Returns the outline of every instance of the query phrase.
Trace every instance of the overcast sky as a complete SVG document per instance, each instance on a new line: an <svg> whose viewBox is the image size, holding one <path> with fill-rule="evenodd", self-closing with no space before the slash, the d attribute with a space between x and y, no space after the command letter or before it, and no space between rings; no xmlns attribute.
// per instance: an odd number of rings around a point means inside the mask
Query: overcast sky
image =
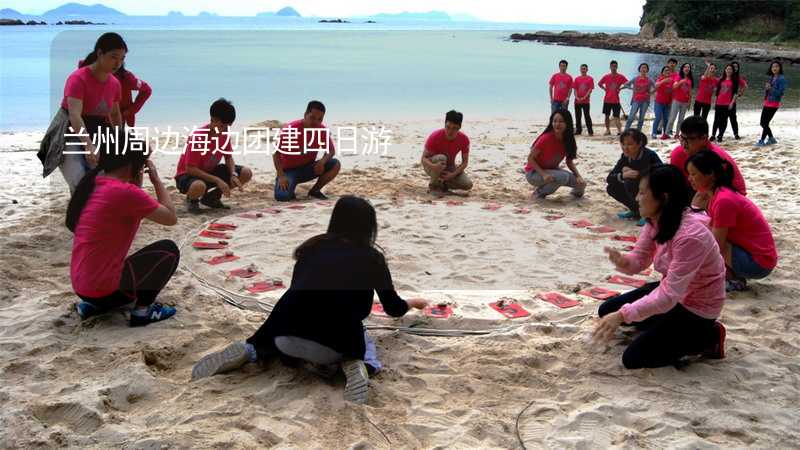
<svg viewBox="0 0 800 450"><path fill-rule="evenodd" d="M259 12L275 11L285 6L291 6L304 16L335 16L344 17L408 11L423 12L434 10L444 11L450 14L468 14L482 20L492 21L555 24L597 25L624 27L637 27L645 0L618 0L611 2L604 0L537 0L531 1L509 0L383 0L379 2L371 0L263 0L258 2L242 0L229 0L222 2L215 0L138 0L134 2L127 0L106 0L99 3L131 15L163 15L172 9L191 15L204 11L231 16L251 16ZM0 8L13 8L25 14L39 14L68 2L70 0L0 0ZM88 0L80 3L93 4L97 0Z"/></svg>

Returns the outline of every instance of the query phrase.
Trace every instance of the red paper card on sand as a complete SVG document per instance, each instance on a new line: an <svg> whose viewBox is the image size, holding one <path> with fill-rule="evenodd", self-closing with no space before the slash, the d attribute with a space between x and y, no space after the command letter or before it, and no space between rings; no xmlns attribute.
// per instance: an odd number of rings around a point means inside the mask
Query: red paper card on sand
<svg viewBox="0 0 800 450"><path fill-rule="evenodd" d="M528 208L522 207L514 209L514 213L521 214L528 214L532 211Z"/></svg>
<svg viewBox="0 0 800 450"><path fill-rule="evenodd" d="M497 302L489 303L490 307L504 316L511 319L516 318L526 317L531 314L527 311L519 304L509 300L504 300L502 299Z"/></svg>
<svg viewBox="0 0 800 450"><path fill-rule="evenodd" d="M464 202L459 200L448 200L446 204L449 206L460 206L464 204Z"/></svg>
<svg viewBox="0 0 800 450"><path fill-rule="evenodd" d="M232 236L226 233L218 231L208 230L204 230L200 232L199 236L217 239L230 239L233 237Z"/></svg>
<svg viewBox="0 0 800 450"><path fill-rule="evenodd" d="M593 226L593 223L587 220L583 219L576 221L569 222L573 227L580 228L585 228Z"/></svg>
<svg viewBox="0 0 800 450"><path fill-rule="evenodd" d="M589 228L590 231L598 233L610 233L616 231L614 228L606 226L596 226L598 227L593 227Z"/></svg>
<svg viewBox="0 0 800 450"><path fill-rule="evenodd" d="M229 272L228 275L232 277L244 278L245 279L254 277L261 274L261 272L255 271L248 268L243 268L239 269L236 269Z"/></svg>
<svg viewBox="0 0 800 450"><path fill-rule="evenodd" d="M434 306L429 306L424 309L424 314L429 317L445 319L450 317L453 313L451 305L432 305Z"/></svg>
<svg viewBox="0 0 800 450"><path fill-rule="evenodd" d="M235 261L239 259L239 257L234 255L220 255L212 258L206 261L208 264L213 265L218 265L223 263Z"/></svg>
<svg viewBox="0 0 800 450"><path fill-rule="evenodd" d="M606 300L613 297L617 296L621 293L611 290L600 287L592 287L580 291L579 294L585 296L599 300Z"/></svg>
<svg viewBox="0 0 800 450"><path fill-rule="evenodd" d="M316 201L315 203L317 206L328 207L335 205L330 201Z"/></svg>
<svg viewBox="0 0 800 450"><path fill-rule="evenodd" d="M283 288L283 283L276 284L271 281L262 281L254 283L246 288L249 292L254 294L267 292Z"/></svg>
<svg viewBox="0 0 800 450"><path fill-rule="evenodd" d="M634 243L638 240L636 236L628 235L615 235L610 239L617 241L631 242Z"/></svg>
<svg viewBox="0 0 800 450"><path fill-rule="evenodd" d="M238 214L237 217L249 219L256 219L261 218L263 217L263 213L259 212L248 212L246 213Z"/></svg>
<svg viewBox="0 0 800 450"><path fill-rule="evenodd" d="M544 218L549 221L553 221L561 219L565 216L562 215L548 215L544 216Z"/></svg>
<svg viewBox="0 0 800 450"><path fill-rule="evenodd" d="M223 249L227 247L228 243L216 242L202 242L198 241L193 243L193 247L197 249Z"/></svg>
<svg viewBox="0 0 800 450"><path fill-rule="evenodd" d="M493 203L488 203L482 207L482 209L491 211L495 211L503 207L502 206L501 204Z"/></svg>
<svg viewBox="0 0 800 450"><path fill-rule="evenodd" d="M297 204L291 205L290 205L285 208L297 210L302 209L306 208L305 207L304 205Z"/></svg>
<svg viewBox="0 0 800 450"><path fill-rule="evenodd" d="M271 207L269 208L268 208L261 210L261 212L269 214L278 214L282 211L280 209Z"/></svg>
<svg viewBox="0 0 800 450"><path fill-rule="evenodd" d="M382 304L378 303L373 303L371 311L373 315L374 314L380 316L387 316L383 307Z"/></svg>
<svg viewBox="0 0 800 450"><path fill-rule="evenodd" d="M644 286L646 283L646 281L625 276L617 275L612 275L607 278L607 281L611 283L625 285L637 288Z"/></svg>
<svg viewBox="0 0 800 450"><path fill-rule="evenodd" d="M209 230L224 231L231 231L236 229L237 227L236 225L232 224L217 222L213 223L211 223L208 227Z"/></svg>
<svg viewBox="0 0 800 450"><path fill-rule="evenodd" d="M546 292L538 294L539 298L560 308L568 308L580 305L580 302L557 292Z"/></svg>

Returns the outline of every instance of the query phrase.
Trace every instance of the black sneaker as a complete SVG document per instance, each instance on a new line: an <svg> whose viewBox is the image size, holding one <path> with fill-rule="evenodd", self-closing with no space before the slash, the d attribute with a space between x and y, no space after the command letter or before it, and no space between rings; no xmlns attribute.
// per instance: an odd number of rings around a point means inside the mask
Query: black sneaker
<svg viewBox="0 0 800 450"><path fill-rule="evenodd" d="M201 213L201 210L199 202L197 199L193 200L187 198L185 204L186 202L186 207L188 212L193 214L197 214Z"/></svg>
<svg viewBox="0 0 800 450"><path fill-rule="evenodd" d="M320 191L309 191L307 196L321 200L326 200L329 198Z"/></svg>
<svg viewBox="0 0 800 450"><path fill-rule="evenodd" d="M203 205L207 206L213 209L230 209L230 207L222 203L221 200L222 193L219 189L215 189L202 197L200 201Z"/></svg>

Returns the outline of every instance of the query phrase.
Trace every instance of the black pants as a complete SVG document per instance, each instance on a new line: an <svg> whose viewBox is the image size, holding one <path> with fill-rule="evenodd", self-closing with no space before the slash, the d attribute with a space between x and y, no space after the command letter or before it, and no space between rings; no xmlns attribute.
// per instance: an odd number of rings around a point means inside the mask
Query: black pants
<svg viewBox="0 0 800 450"><path fill-rule="evenodd" d="M705 120L707 120L710 111L711 105L706 103L695 101L694 106L694 115L702 117Z"/></svg>
<svg viewBox="0 0 800 450"><path fill-rule="evenodd" d="M623 364L627 369L652 368L673 365L682 357L699 354L717 343L719 338L714 326L716 320L703 318L691 312L678 303L668 312L650 317L643 321L632 324L641 332L626 349L623 355ZM635 302L659 287L659 282L651 282L640 288L607 300L599 306L599 317L619 310L625 304Z"/></svg>
<svg viewBox="0 0 800 450"><path fill-rule="evenodd" d="M762 110L760 121L760 125L762 128L762 134L761 141L767 138L774 139L771 129L769 126L770 123L779 108L769 107L764 106Z"/></svg>
<svg viewBox="0 0 800 450"><path fill-rule="evenodd" d="M607 185L607 193L613 198L628 208L638 217L639 215L639 206L636 197L638 193L639 185L639 180L631 180L625 179L621 182L614 178Z"/></svg>
<svg viewBox="0 0 800 450"><path fill-rule="evenodd" d="M724 105L715 105L715 114L713 126L712 131L712 137L716 136L718 139L722 139L727 128L727 123L730 111L729 107Z"/></svg>
<svg viewBox="0 0 800 450"><path fill-rule="evenodd" d="M575 130L576 134L582 134L582 114L584 115L587 129L589 134L593 134L592 120L590 116L590 104L581 104L575 103L576 126Z"/></svg>
<svg viewBox="0 0 800 450"><path fill-rule="evenodd" d="M732 107L729 108L729 114L728 116L734 137L738 139L739 135L739 129L737 115L737 105L735 102Z"/></svg>
<svg viewBox="0 0 800 450"><path fill-rule="evenodd" d="M135 306L148 306L152 304L160 292L166 285L178 267L180 257L177 245L172 240L162 240L151 244L128 256L124 262L122 276L118 290L104 297L98 298L91 298L80 295L81 299L95 306L100 313L114 309L135 302Z"/></svg>

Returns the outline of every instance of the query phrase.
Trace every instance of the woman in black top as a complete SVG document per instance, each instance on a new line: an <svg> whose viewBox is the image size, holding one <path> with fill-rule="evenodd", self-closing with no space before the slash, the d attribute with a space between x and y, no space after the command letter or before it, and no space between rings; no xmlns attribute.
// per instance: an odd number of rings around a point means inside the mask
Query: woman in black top
<svg viewBox="0 0 800 450"><path fill-rule="evenodd" d="M395 317L403 316L411 306L421 310L428 304L422 299L402 300L395 291L385 258L376 245L377 225L375 210L365 199L346 195L335 204L327 233L313 237L298 247L293 254L296 260L290 287L279 300L263 325L245 342L236 342L221 351L205 356L193 368L193 380L236 369L249 361L263 360L275 356L298 358L321 366L340 362L347 378L345 399L359 403L367 402L367 362L374 371L381 368L374 355L374 346L365 333L362 321L369 316L376 291L387 315Z"/></svg>
<svg viewBox="0 0 800 450"><path fill-rule="evenodd" d="M619 139L622 150L622 155L607 177L607 191L610 196L628 208L626 211L617 214L620 219L631 219L639 221L640 226L644 226L644 221L640 218L637 197L640 181L644 176L648 175L651 168L662 163L658 155L652 150L646 147L647 143L647 138L645 134L635 129L629 129L620 135Z"/></svg>

